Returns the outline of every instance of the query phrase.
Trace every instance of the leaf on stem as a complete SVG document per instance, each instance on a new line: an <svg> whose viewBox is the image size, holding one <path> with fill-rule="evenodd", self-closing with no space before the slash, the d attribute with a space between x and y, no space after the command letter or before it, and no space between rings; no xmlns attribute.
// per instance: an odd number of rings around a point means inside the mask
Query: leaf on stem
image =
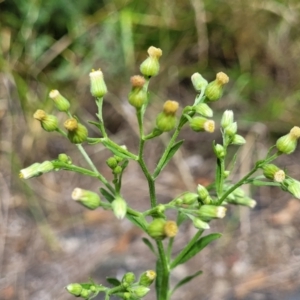
<svg viewBox="0 0 300 300"><path fill-rule="evenodd" d="M200 270L198 271L192 275L186 277L179 282L174 288L171 293L172 294L174 293L176 289L177 289L183 285L189 282L196 277L202 274L204 272Z"/></svg>
<svg viewBox="0 0 300 300"><path fill-rule="evenodd" d="M150 241L150 240L146 238L142 238L142 240L149 248L155 255L157 255L155 251L154 247Z"/></svg>
<svg viewBox="0 0 300 300"><path fill-rule="evenodd" d="M171 265L171 269L175 268L177 265L185 263L187 261L193 257L203 249L210 243L215 240L221 237L223 235L219 233L213 233L199 239L190 249L180 260L176 261L176 257L174 261L175 263L176 264L172 263Z"/></svg>
<svg viewBox="0 0 300 300"><path fill-rule="evenodd" d="M107 201L111 203L115 198L115 196L114 196L108 192L108 191L103 188L100 188L100 191L103 196L107 199Z"/></svg>
<svg viewBox="0 0 300 300"><path fill-rule="evenodd" d="M106 279L108 283L109 283L114 286L118 286L122 284L121 283L117 278L109 277L107 277Z"/></svg>
<svg viewBox="0 0 300 300"><path fill-rule="evenodd" d="M176 143L170 148L168 153L166 157L161 166L160 170L158 170L158 174L155 176L157 177L159 173L160 173L172 158L183 143L184 141L185 140L181 140Z"/></svg>
<svg viewBox="0 0 300 300"><path fill-rule="evenodd" d="M146 225L144 221L139 218L129 215L127 211L127 215L126 216L128 220L141 229L145 232L147 231Z"/></svg>

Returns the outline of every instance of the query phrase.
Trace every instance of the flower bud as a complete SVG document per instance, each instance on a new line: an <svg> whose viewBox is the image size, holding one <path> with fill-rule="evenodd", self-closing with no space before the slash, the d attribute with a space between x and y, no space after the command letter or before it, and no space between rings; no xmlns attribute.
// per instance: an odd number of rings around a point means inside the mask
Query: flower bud
<svg viewBox="0 0 300 300"><path fill-rule="evenodd" d="M201 206L198 212L198 216L203 219L208 220L215 218L224 218L224 217L226 213L226 208L222 206L206 205L202 205L204 206Z"/></svg>
<svg viewBox="0 0 300 300"><path fill-rule="evenodd" d="M211 101L217 101L222 95L223 89L223 85L229 82L229 78L228 77L225 73L221 72L220 72L216 74L216 79L208 84L206 90L205 89L205 94L208 100Z"/></svg>
<svg viewBox="0 0 300 300"><path fill-rule="evenodd" d="M42 127L45 131L50 132L54 131L58 129L58 121L56 116L47 114L42 110L38 110L34 113L33 117L37 120L41 122L40 123Z"/></svg>
<svg viewBox="0 0 300 300"><path fill-rule="evenodd" d="M144 287L148 287L152 284L156 277L156 272L152 270L149 270L145 272L140 276L139 283L139 285L146 286Z"/></svg>
<svg viewBox="0 0 300 300"><path fill-rule="evenodd" d="M276 145L277 149L281 152L286 154L290 154L295 151L295 150L297 146L297 140L299 139L300 135L300 128L296 126L292 128L288 134L283 136L277 140Z"/></svg>
<svg viewBox="0 0 300 300"><path fill-rule="evenodd" d="M130 272L129 272L125 274L124 275L122 279L122 283L124 283L129 286L133 283L134 283L136 277L135 277L134 273Z"/></svg>
<svg viewBox="0 0 300 300"><path fill-rule="evenodd" d="M197 113L203 116L204 117L211 117L213 116L213 112L211 108L205 103L201 103L197 105L194 108L196 112Z"/></svg>
<svg viewBox="0 0 300 300"><path fill-rule="evenodd" d="M191 79L193 86L197 92L199 92L204 89L205 89L208 84L207 80L203 78L201 74L197 73L194 73L191 77Z"/></svg>
<svg viewBox="0 0 300 300"><path fill-rule="evenodd" d="M137 75L136 76L132 76L131 79L132 88L128 96L129 102L129 103L137 109L141 108L147 101L147 91L144 87L145 81L144 77Z"/></svg>
<svg viewBox="0 0 300 300"><path fill-rule="evenodd" d="M115 157L111 157L106 160L106 164L107 164L109 168L114 169L116 166L117 168L118 162Z"/></svg>
<svg viewBox="0 0 300 300"><path fill-rule="evenodd" d="M23 179L27 179L39 176L41 175L41 172L39 170L40 163L35 163L30 166L24 169L20 170L19 177Z"/></svg>
<svg viewBox="0 0 300 300"><path fill-rule="evenodd" d="M72 283L65 287L68 292L73 295L77 297L81 296L81 293L83 288L82 288L81 284L76 283Z"/></svg>
<svg viewBox="0 0 300 300"><path fill-rule="evenodd" d="M72 118L65 121L64 126L68 131L68 138L71 142L72 143L76 144L80 144L86 140L88 136L88 132L86 127L79 123L78 122L76 119Z"/></svg>
<svg viewBox="0 0 300 300"><path fill-rule="evenodd" d="M122 167L120 166L116 166L113 170L113 174L117 175L122 173Z"/></svg>
<svg viewBox="0 0 300 300"><path fill-rule="evenodd" d="M93 70L91 71L93 72L89 73L90 81L90 91L92 95L93 96L97 98L102 98L107 92L107 88L104 80L102 71L100 69L97 71Z"/></svg>
<svg viewBox="0 0 300 300"><path fill-rule="evenodd" d="M136 297L140 299L141 298L147 295L150 290L150 288L140 285L138 286L133 286L128 289L128 290L134 298L135 297Z"/></svg>
<svg viewBox="0 0 300 300"><path fill-rule="evenodd" d="M182 195L181 200L182 198L182 204L190 205L195 203L196 202L198 198L198 194L189 192L186 192L186 193Z"/></svg>
<svg viewBox="0 0 300 300"><path fill-rule="evenodd" d="M283 183L285 185L287 185L287 189L295 198L300 199L300 182L294 179L290 178L288 180L284 180Z"/></svg>
<svg viewBox="0 0 300 300"><path fill-rule="evenodd" d="M52 162L50 161L45 161L39 165L38 169L41 174L47 173L55 169L54 168L54 167Z"/></svg>
<svg viewBox="0 0 300 300"><path fill-rule="evenodd" d="M164 226L164 232L166 236L171 238L176 236L176 235L178 232L178 227L175 221L166 221L165 225Z"/></svg>
<svg viewBox="0 0 300 300"><path fill-rule="evenodd" d="M62 96L58 90L51 90L49 94L49 97L53 100L56 107L59 111L66 112L68 111L70 107L70 103L66 98Z"/></svg>
<svg viewBox="0 0 300 300"><path fill-rule="evenodd" d="M233 123L227 126L224 130L225 134L231 137L234 137L236 135L237 129L237 124L238 123L234 122Z"/></svg>
<svg viewBox="0 0 300 300"><path fill-rule="evenodd" d="M91 191L82 189L80 188L75 188L72 193L72 199L79 202L81 204L87 208L93 210L99 207L101 203L101 201L99 195Z"/></svg>
<svg viewBox="0 0 300 300"><path fill-rule="evenodd" d="M118 220L119 219L123 219L125 216L127 212L127 204L123 198L119 197L118 197L114 199L111 205L114 213Z"/></svg>
<svg viewBox="0 0 300 300"><path fill-rule="evenodd" d="M72 164L72 161L70 157L64 153L62 153L58 155L58 160L61 162L69 164Z"/></svg>
<svg viewBox="0 0 300 300"><path fill-rule="evenodd" d="M226 197L226 202L231 204L238 205L246 206L252 208L254 208L256 206L257 202L255 200L248 197L228 197L227 199Z"/></svg>
<svg viewBox="0 0 300 300"><path fill-rule="evenodd" d="M261 169L263 169L263 173L265 177L276 182L283 182L285 178L285 172L277 167L276 165L272 164L267 164Z"/></svg>
<svg viewBox="0 0 300 300"><path fill-rule="evenodd" d="M201 117L194 117L190 122L189 124L192 130L197 131L195 132L205 131L210 133L214 132L215 126L215 124L213 120L211 120Z"/></svg>
<svg viewBox="0 0 300 300"><path fill-rule="evenodd" d="M165 238L166 236L164 229L166 222L165 220L161 218L156 218L158 219L154 219L148 226L147 233L148 231L149 236L156 240L161 240Z"/></svg>
<svg viewBox="0 0 300 300"><path fill-rule="evenodd" d="M191 215L188 216L191 218L191 219L195 228L200 229L209 229L210 227L208 223L206 222L205 222L199 218L195 217Z"/></svg>
<svg viewBox="0 0 300 300"><path fill-rule="evenodd" d="M198 183L197 190L198 194L200 199L203 200L205 200L208 196L209 198L209 192L207 190L203 185L199 184Z"/></svg>
<svg viewBox="0 0 300 300"><path fill-rule="evenodd" d="M151 46L148 50L149 57L140 65L140 70L143 75L148 77L152 77L157 75L159 71L160 66L159 63L159 58L160 58L162 54L162 50L158 48Z"/></svg>
<svg viewBox="0 0 300 300"><path fill-rule="evenodd" d="M246 141L241 135L235 134L231 142L231 144L238 145L243 145L247 142Z"/></svg>
<svg viewBox="0 0 300 300"><path fill-rule="evenodd" d="M213 146L214 151L217 157L217 158L221 159L225 157L226 153L226 152L223 146L219 144L217 144Z"/></svg>
<svg viewBox="0 0 300 300"><path fill-rule="evenodd" d="M223 113L221 121L221 127L224 129L233 123L234 118L234 114L232 110L227 110Z"/></svg>
<svg viewBox="0 0 300 300"><path fill-rule="evenodd" d="M169 131L175 128L176 124L176 117L175 115L179 105L176 101L169 100L164 103L163 110L157 117L156 120L156 126L160 131L165 132Z"/></svg>

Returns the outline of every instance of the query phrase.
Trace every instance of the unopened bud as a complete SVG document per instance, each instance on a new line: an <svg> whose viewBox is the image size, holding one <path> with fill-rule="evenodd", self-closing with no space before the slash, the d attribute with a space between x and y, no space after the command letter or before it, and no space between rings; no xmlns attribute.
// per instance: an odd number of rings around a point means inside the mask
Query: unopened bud
<svg viewBox="0 0 300 300"><path fill-rule="evenodd" d="M66 98L62 96L58 90L53 90L49 92L49 97L53 100L56 107L59 111L67 112L68 111L70 107L70 103Z"/></svg>
<svg viewBox="0 0 300 300"><path fill-rule="evenodd" d="M111 205L112 205L112 208L115 215L118 219L123 219L125 216L127 212L127 204L123 198L119 197L118 197L114 199Z"/></svg>
<svg viewBox="0 0 300 300"><path fill-rule="evenodd" d="M111 157L107 159L106 162L106 164L110 167L108 168L114 169L116 166L117 168L118 162L115 157Z"/></svg>
<svg viewBox="0 0 300 300"><path fill-rule="evenodd" d="M137 286L135 286L128 288L128 290L131 294L133 297L137 297L139 299L147 295L150 290L149 288L141 285Z"/></svg>
<svg viewBox="0 0 300 300"><path fill-rule="evenodd" d="M224 130L225 134L231 137L235 137L233 136L236 135L237 129L237 124L238 123L234 122L233 123L227 126Z"/></svg>
<svg viewBox="0 0 300 300"><path fill-rule="evenodd" d="M139 284L143 286L148 287L152 284L156 277L156 272L152 270L149 270L145 272L141 275L139 280Z"/></svg>
<svg viewBox="0 0 300 300"><path fill-rule="evenodd" d="M72 161L70 157L64 153L62 153L58 155L58 160L61 162L69 164L72 164Z"/></svg>
<svg viewBox="0 0 300 300"><path fill-rule="evenodd" d="M163 111L159 114L158 115L156 119L156 126L160 131L165 132L169 131L175 128L177 119L175 115L179 105L176 101L175 101L170 100L166 101L163 107Z"/></svg>
<svg viewBox="0 0 300 300"><path fill-rule="evenodd" d="M56 131L54 130L58 129L58 120L56 116L47 114L42 110L37 110L34 114L33 116L36 120L40 121L41 126L45 131L49 132Z"/></svg>
<svg viewBox="0 0 300 300"><path fill-rule="evenodd" d="M191 129L197 132L205 131L210 133L214 132L215 128L215 124L213 120L211 120L201 117L194 117L189 123Z"/></svg>
<svg viewBox="0 0 300 300"><path fill-rule="evenodd" d="M276 145L277 149L281 152L286 154L290 154L295 151L295 150L297 146L297 140L299 139L300 135L300 128L296 126L291 129L291 130L288 134L283 136L277 140Z"/></svg>
<svg viewBox="0 0 300 300"><path fill-rule="evenodd" d="M133 282L134 283L136 277L135 277L134 273L130 272L129 272L125 274L124 275L122 279L122 283L124 283L130 286Z"/></svg>
<svg viewBox="0 0 300 300"><path fill-rule="evenodd" d="M148 231L149 236L156 240L161 240L165 238L166 236L164 229L166 222L165 220L161 218L156 218L158 219L154 219L148 226L147 233Z"/></svg>
<svg viewBox="0 0 300 300"><path fill-rule="evenodd" d="M102 71L100 69L96 71L92 70L92 71L93 72L89 73L90 81L90 91L93 96L97 98L102 98L107 92L107 88L104 80Z"/></svg>
<svg viewBox="0 0 300 300"><path fill-rule="evenodd" d="M224 129L228 126L232 124L234 119L234 114L232 110L227 110L223 113L221 121L221 127Z"/></svg>
<svg viewBox="0 0 300 300"><path fill-rule="evenodd" d="M231 142L231 144L238 145L243 145L247 142L246 141L241 135L235 134Z"/></svg>
<svg viewBox="0 0 300 300"><path fill-rule="evenodd" d="M30 166L21 170L20 169L19 177L23 179L27 179L39 176L41 175L41 172L39 170L40 163L35 163Z"/></svg>
<svg viewBox="0 0 300 300"><path fill-rule="evenodd" d="M205 93L206 96L209 101L217 101L222 96L223 90L223 85L229 82L229 78L225 73L221 72L219 72L218 74L217 72L216 78L214 81L209 83L206 88Z"/></svg>
<svg viewBox="0 0 300 300"><path fill-rule="evenodd" d="M82 189L80 188L75 188L72 193L72 199L79 202L81 204L89 209L93 210L99 207L101 203L101 201L99 195L91 191Z"/></svg>
<svg viewBox="0 0 300 300"><path fill-rule="evenodd" d="M226 208L222 206L206 205L202 205L204 206L201 206L198 212L199 217L205 219L205 220L209 220L215 218L224 218L226 213Z"/></svg>
<svg viewBox="0 0 300 300"><path fill-rule="evenodd" d="M68 292L73 295L77 297L79 297L81 294L83 288L82 288L81 284L76 283L72 283L65 287Z"/></svg>
<svg viewBox="0 0 300 300"><path fill-rule="evenodd" d="M151 46L148 50L149 57L140 65L140 70L143 75L148 77L152 77L157 75L159 71L160 66L159 63L159 59L162 54L162 50L158 48Z"/></svg>
<svg viewBox="0 0 300 300"><path fill-rule="evenodd" d="M226 153L225 149L222 145L218 144L217 144L213 146L214 151L217 157L217 158L221 159L225 157Z"/></svg>
<svg viewBox="0 0 300 300"><path fill-rule="evenodd" d="M128 96L129 102L131 105L138 109L139 108L141 108L147 101L147 91L144 87L145 81L144 77L137 75L132 77L131 76L131 80L132 88Z"/></svg>
<svg viewBox="0 0 300 300"><path fill-rule="evenodd" d="M198 194L189 192L186 192L186 193L182 195L181 200L182 198L182 204L190 205L195 203L196 202L198 198Z"/></svg>
<svg viewBox="0 0 300 300"><path fill-rule="evenodd" d="M285 172L276 166L277 165L271 164L267 164L261 169L263 169L263 173L265 177L276 182L283 182L285 178Z"/></svg>
<svg viewBox="0 0 300 300"><path fill-rule="evenodd" d="M203 117L207 117L209 118L213 116L213 112L211 108L205 103L201 103L197 105L194 108L196 112L197 113L203 116Z"/></svg>
<svg viewBox="0 0 300 300"><path fill-rule="evenodd" d="M207 80L203 78L201 74L197 73L194 73L191 77L191 79L193 86L197 92L199 92L204 89L205 89L208 84Z"/></svg>
<svg viewBox="0 0 300 300"><path fill-rule="evenodd" d="M72 143L76 144L80 144L86 140L88 136L88 132L86 127L78 122L76 119L72 118L65 121L64 126L68 131L68 138L71 142Z"/></svg>

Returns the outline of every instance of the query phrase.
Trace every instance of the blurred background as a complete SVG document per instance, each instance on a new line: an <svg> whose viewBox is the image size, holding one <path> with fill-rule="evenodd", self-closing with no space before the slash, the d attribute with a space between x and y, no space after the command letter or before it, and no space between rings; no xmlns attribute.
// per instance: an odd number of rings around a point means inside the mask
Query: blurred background
<svg viewBox="0 0 300 300"><path fill-rule="evenodd" d="M147 56L146 50L152 45L162 49L161 73L150 82L151 104L147 112L145 126L150 132L155 116L160 112L163 102L169 99L178 101L182 107L193 103L195 95L189 76L198 71L209 81L214 80L216 72L223 71L229 75L230 81L221 100L213 104L214 119L218 123L225 108L234 110L240 133L247 139L247 145L239 150L239 160L231 178L236 181L251 168L252 163L263 156L277 138L285 134L295 125L300 125L300 4L298 0L226 0L140 1L136 0L86 1L0 0L0 262L0 300L23 300L74 299L62 288L71 282L87 281L90 276L97 282L105 284L105 276L120 277L127 271L141 272L154 268L154 259L141 241L142 234L127 221L117 222L111 213L100 210L88 212L72 201L70 195L76 186L97 191L100 183L63 171L25 181L18 178L19 170L33 163L56 158L59 153L67 153L77 165L86 166L76 148L57 134L44 132L32 116L38 108L56 114L62 123L66 119L64 115L55 111L48 94L51 89L57 89L72 103L72 111L86 126L88 120L95 120L96 106L89 92L89 73L91 69L102 68L109 91L104 103L104 120L111 138L135 152L138 140L134 109L127 102L130 75L139 74L139 65ZM267 300L300 299L300 202L278 190L245 188L259 203L253 210L236 207L229 210L225 220L213 222L212 231L218 230L224 234L223 238L215 242L189 264L177 268L172 278L172 285L188 274L202 269L204 274L176 293L173 299L230 300ZM220 134L197 134L185 127L181 135L186 142L169 167L165 169L157 185L158 198L163 204L185 190L195 190L197 183L206 184L213 180L215 160L212 153L212 141L220 139ZM123 196L134 208L142 210L148 208L147 187L136 164L130 162L123 184ZM100 145L85 147L102 174L111 179L111 175L105 163L110 154ZM145 155L148 164L153 168L168 139L166 134L148 144ZM279 167L286 168L291 176L300 179L299 150L292 155L277 160ZM195 231L189 223L182 228L176 242L177 252ZM89 125L89 136L98 137L97 129ZM153 293L145 299L154 299Z"/></svg>

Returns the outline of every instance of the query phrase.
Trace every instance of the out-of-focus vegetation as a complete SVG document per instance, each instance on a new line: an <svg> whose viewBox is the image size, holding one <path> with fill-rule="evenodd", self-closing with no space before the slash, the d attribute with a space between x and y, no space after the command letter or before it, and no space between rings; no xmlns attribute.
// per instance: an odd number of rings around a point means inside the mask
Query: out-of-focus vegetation
<svg viewBox="0 0 300 300"><path fill-rule="evenodd" d="M120 94L125 92L118 87L128 83L128 77L136 72L138 63L146 56L145 51L149 45L154 45L163 49L162 70L160 77L162 94L179 97L173 93L179 91L181 87L191 89L189 78L194 71L206 71L203 75L212 80L216 71L222 70L228 73L231 79L230 95L226 105L239 107L244 118L273 122L276 129L281 130L282 126L279 121L286 122L288 127L296 121L299 113L298 104L300 93L300 5L298 0L282 1L276 0L254 1L240 0L218 1L203 0L177 1L166 0L136 1L99 1L89 0L83 1L33 0L29 1L13 0L0 2L0 24L1 52L0 61L1 71L9 75L17 88L18 96L25 112L34 110L40 101L48 107L47 92L54 86L70 97L78 97L78 101L87 102L87 73L93 68L102 67L111 91Z"/></svg>

